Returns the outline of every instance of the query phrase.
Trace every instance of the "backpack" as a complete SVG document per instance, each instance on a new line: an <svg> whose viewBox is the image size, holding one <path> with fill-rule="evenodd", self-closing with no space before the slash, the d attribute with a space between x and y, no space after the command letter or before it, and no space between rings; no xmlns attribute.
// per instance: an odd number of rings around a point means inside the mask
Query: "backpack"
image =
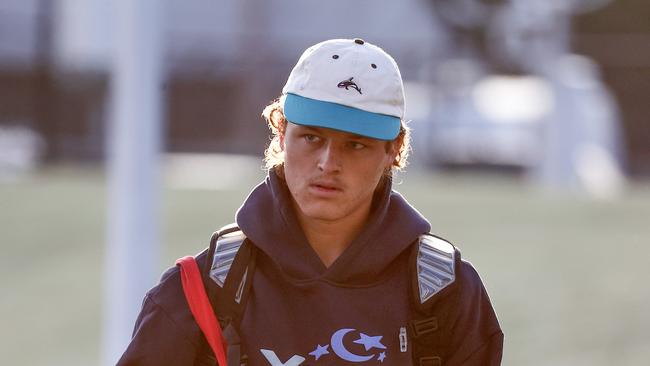
<svg viewBox="0 0 650 366"><path fill-rule="evenodd" d="M199 353L196 365L240 366L248 364L246 355L242 354L238 332L239 327L248 298L256 265L256 249L236 225L230 224L212 235L206 258L206 267L199 269L193 257L178 259L184 291L194 317L206 338L207 344ZM410 346L414 366L441 366L447 355L445 343L453 327L453 317L459 295L459 285L455 270L460 264L460 254L457 248L445 240L431 234L423 234L413 246L409 261L410 265L412 317L407 326L400 329L400 346L404 352ZM205 311L208 303L213 311Z"/></svg>

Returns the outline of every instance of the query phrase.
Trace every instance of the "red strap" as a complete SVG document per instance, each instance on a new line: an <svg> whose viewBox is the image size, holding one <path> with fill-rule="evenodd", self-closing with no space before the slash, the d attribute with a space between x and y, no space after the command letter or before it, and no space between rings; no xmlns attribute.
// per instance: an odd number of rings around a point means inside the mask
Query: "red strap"
<svg viewBox="0 0 650 366"><path fill-rule="evenodd" d="M227 365L223 339L221 329L205 291L201 275L197 264L194 257L190 256L186 256L177 260L176 264L180 266L180 271L183 289L191 311L197 323L204 334L216 357L219 365Z"/></svg>

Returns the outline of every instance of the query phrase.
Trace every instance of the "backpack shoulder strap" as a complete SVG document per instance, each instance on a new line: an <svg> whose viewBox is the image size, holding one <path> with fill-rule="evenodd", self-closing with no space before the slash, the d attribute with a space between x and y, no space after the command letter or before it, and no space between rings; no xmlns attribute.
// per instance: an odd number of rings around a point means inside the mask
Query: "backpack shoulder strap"
<svg viewBox="0 0 650 366"><path fill-rule="evenodd" d="M411 342L411 348L413 364L419 366L440 366L447 355L445 351L445 333L442 329L447 325L446 321L454 310L455 297L457 296L456 285L456 271L460 264L460 251L446 240L431 234L427 234L421 235L411 254L410 263L411 280L412 318L409 323L408 331Z"/></svg>
<svg viewBox="0 0 650 366"><path fill-rule="evenodd" d="M233 225L229 225L214 233L212 236L210 247L208 254L208 260L210 264L208 274L210 279L221 288L224 288L226 280L236 257L246 238L243 232L237 227Z"/></svg>
<svg viewBox="0 0 650 366"><path fill-rule="evenodd" d="M204 281L209 300L223 330L223 334L228 347L228 360L241 360L242 364L246 362L246 356L241 354L240 343L238 332L239 327L251 288L253 275L255 268L256 250L243 233L236 225L231 224L215 232L212 236L207 255L206 266L203 272Z"/></svg>

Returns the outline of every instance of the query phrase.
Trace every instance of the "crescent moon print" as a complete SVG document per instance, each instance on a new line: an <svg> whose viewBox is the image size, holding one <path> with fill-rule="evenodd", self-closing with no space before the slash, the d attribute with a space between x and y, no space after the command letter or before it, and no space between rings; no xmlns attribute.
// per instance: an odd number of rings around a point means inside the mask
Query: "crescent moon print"
<svg viewBox="0 0 650 366"><path fill-rule="evenodd" d="M356 329L345 328L337 331L332 335L331 340L331 346L335 354L344 360L351 362L364 362L372 359L374 355L367 356L363 356L355 354L346 349L343 342L343 339L346 334L355 330Z"/></svg>

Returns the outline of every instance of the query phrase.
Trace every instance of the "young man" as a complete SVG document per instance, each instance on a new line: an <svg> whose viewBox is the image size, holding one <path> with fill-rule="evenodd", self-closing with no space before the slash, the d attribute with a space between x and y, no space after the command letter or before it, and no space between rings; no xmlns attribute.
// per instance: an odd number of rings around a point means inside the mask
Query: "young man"
<svg viewBox="0 0 650 366"><path fill-rule="evenodd" d="M269 171L266 180L254 189L236 214L236 225L214 234L210 248L196 257L210 300L224 333L229 365L421 365L500 365L503 335L479 275L450 243L428 234L431 224L391 187L391 171L404 165L408 148L408 131L404 123L404 98L402 81L396 62L378 47L359 39L324 41L306 50L290 74L281 98L263 111L274 137L265 155ZM215 357L191 313L183 292L178 266L166 271L160 283L147 294L130 344L118 365L216 365Z"/></svg>

